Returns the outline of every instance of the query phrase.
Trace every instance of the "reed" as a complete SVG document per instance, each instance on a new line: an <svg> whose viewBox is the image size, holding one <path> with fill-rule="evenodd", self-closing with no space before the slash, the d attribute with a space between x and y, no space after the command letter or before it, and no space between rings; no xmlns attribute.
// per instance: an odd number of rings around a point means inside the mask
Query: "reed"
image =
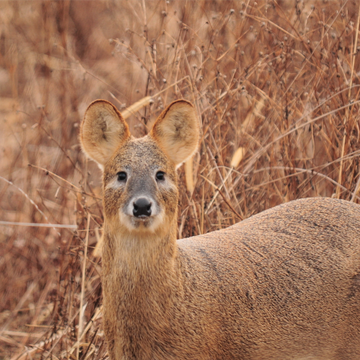
<svg viewBox="0 0 360 360"><path fill-rule="evenodd" d="M179 238L205 233L229 226L256 213L284 202L304 197L327 196L359 202L360 194L359 62L358 51L359 5L355 2L330 0L298 2L288 0L230 1L124 1L35 1L0 1L1 44L0 69L0 116L2 120L0 176L0 275L0 359L26 359L25 346L31 358L106 358L106 347L101 322L101 257L93 257L93 251L102 233L103 214L100 185L100 170L82 154L78 138L79 125L88 104L98 98L108 99L121 110L130 109L127 120L133 135L144 136L165 105L176 99L185 98L194 104L201 123L201 136L199 150L187 172L187 191L184 165L179 170ZM149 99L149 105L134 109L130 106L144 99ZM70 228L26 225L30 223L66 225Z"/></svg>

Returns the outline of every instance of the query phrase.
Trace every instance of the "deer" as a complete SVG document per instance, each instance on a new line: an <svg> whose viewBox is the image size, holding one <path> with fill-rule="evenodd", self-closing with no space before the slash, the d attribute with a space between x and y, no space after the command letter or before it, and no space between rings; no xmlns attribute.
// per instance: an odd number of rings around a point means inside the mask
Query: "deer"
<svg viewBox="0 0 360 360"><path fill-rule="evenodd" d="M96 100L87 107L80 129L81 146L86 155L97 163L102 170L104 218L103 234L104 238L102 261L103 323L110 360L149 359L224 359L269 360L360 359L360 206L353 202L330 198L309 198L290 201L250 217L228 228L184 239L177 240L178 200L177 168L197 151L200 131L199 121L194 106L186 100L175 100L159 115L148 134L140 138L133 137L119 110L107 100Z"/></svg>

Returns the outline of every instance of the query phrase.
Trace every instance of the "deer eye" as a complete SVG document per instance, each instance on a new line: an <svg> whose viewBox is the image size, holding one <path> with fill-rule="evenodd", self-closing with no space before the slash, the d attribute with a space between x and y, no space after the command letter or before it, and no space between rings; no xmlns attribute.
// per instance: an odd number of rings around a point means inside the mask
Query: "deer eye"
<svg viewBox="0 0 360 360"><path fill-rule="evenodd" d="M120 171L122 172L118 172L117 175L117 180L123 182L127 180L127 176L126 172Z"/></svg>
<svg viewBox="0 0 360 360"><path fill-rule="evenodd" d="M161 181L165 180L165 173L162 171L158 171L156 174L156 180Z"/></svg>

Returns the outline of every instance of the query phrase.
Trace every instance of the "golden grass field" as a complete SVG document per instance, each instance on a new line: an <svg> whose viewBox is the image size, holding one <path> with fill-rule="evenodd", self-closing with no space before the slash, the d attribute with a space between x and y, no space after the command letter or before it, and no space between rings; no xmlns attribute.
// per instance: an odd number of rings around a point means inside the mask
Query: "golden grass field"
<svg viewBox="0 0 360 360"><path fill-rule="evenodd" d="M101 196L101 172L94 163L86 160L79 146L78 130L85 109L92 100L103 98L111 101L121 110L150 95L151 103L132 114L127 120L135 136L146 134L155 118L168 103L182 97L195 103L202 126L200 146L193 163L194 190L185 185L185 166L180 167L179 237L186 237L226 227L277 204L304 197L323 196L340 198L360 203L360 105L359 2L342 0L251 0L227 1L205 0L9 1L0 1L0 152L0 359L106 359L106 345L101 324L101 257L94 256L93 251L100 236L103 219ZM48 224L60 224L68 227L54 228Z"/></svg>

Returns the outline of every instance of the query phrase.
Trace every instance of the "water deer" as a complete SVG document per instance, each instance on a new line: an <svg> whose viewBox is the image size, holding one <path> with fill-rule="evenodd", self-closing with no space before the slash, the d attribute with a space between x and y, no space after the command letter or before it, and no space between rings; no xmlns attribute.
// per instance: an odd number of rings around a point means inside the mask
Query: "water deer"
<svg viewBox="0 0 360 360"><path fill-rule="evenodd" d="M81 142L84 152L99 164L103 171L104 234L103 255L103 319L110 360L131 359L244 359L248 360L321 359L360 359L360 206L346 201L323 198L311 198L289 202L258 214L226 229L177 241L177 217L178 193L176 168L196 151L199 139L199 123L193 105L184 99L171 103L158 117L149 134L141 138L132 138L128 126L115 106L104 100L95 100L87 109L81 127Z"/></svg>

